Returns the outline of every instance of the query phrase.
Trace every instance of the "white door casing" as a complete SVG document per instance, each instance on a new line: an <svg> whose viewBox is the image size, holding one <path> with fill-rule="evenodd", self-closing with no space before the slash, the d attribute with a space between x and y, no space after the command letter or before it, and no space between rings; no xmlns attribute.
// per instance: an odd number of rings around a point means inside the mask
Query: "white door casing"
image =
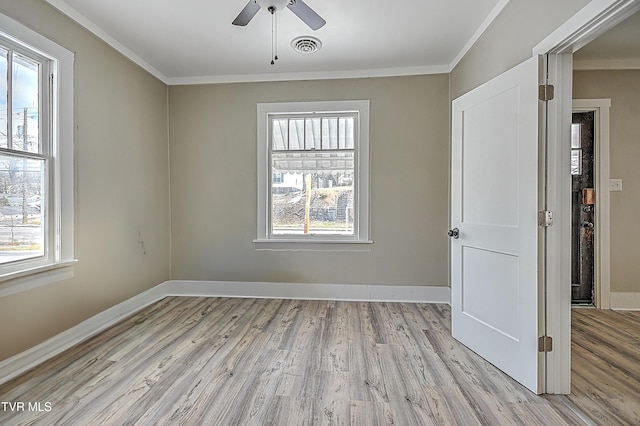
<svg viewBox="0 0 640 426"><path fill-rule="evenodd" d="M545 260L547 273L546 300L546 331L553 339L553 351L547 354L545 363L546 375L545 392L553 394L569 394L571 387L571 327L570 270L567 266L571 263L566 254L570 252L570 211L571 195L570 184L565 182L569 175L569 155L572 91L572 53L576 51L598 37L623 20L640 10L640 0L592 0L532 49L534 55L546 55L551 59L548 78L555 87L556 98L549 105L549 111L547 115L548 139L548 160L547 199L550 200L549 208L554 211L554 226L548 228Z"/></svg>
<svg viewBox="0 0 640 426"><path fill-rule="evenodd" d="M451 239L452 331L454 337L534 392L540 393L538 341L539 312L538 281L538 229L537 222L538 200L538 58L534 57L453 101L452 107L451 228L459 228L459 239Z"/></svg>

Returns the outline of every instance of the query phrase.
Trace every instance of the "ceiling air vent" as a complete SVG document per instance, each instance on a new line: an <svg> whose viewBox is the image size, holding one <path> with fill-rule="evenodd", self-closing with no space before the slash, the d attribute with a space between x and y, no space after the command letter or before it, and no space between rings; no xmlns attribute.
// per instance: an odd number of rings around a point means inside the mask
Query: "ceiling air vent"
<svg viewBox="0 0 640 426"><path fill-rule="evenodd" d="M309 54L317 52L321 48L322 44L319 39L309 36L301 36L303 37L298 37L292 40L291 45L294 50L301 53Z"/></svg>

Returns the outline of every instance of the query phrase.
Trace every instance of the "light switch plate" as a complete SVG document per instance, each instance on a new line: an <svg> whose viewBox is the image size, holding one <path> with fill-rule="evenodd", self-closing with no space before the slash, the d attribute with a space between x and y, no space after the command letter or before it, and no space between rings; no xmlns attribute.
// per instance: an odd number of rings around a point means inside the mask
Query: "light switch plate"
<svg viewBox="0 0 640 426"><path fill-rule="evenodd" d="M622 191L622 179L610 179L610 191Z"/></svg>

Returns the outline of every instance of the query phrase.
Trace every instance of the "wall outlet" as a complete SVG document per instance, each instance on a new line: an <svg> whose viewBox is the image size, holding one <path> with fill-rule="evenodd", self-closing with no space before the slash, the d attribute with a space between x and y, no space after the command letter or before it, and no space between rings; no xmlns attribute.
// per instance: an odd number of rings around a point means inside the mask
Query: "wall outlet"
<svg viewBox="0 0 640 426"><path fill-rule="evenodd" d="M610 179L610 191L622 191L622 179Z"/></svg>

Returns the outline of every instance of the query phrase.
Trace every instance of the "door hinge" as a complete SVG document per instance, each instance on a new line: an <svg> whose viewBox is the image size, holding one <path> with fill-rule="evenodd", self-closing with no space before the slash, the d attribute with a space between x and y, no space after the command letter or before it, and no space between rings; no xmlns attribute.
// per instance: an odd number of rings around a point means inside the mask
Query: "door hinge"
<svg viewBox="0 0 640 426"><path fill-rule="evenodd" d="M554 86L552 85L540 85L539 88L539 100L544 101L549 101L554 99Z"/></svg>
<svg viewBox="0 0 640 426"><path fill-rule="evenodd" d="M550 211L542 210L544 211L539 211L538 216L538 226L543 227L549 227L553 225L553 213Z"/></svg>
<svg viewBox="0 0 640 426"><path fill-rule="evenodd" d="M540 336L538 342L538 352L551 352L553 348L553 341L552 337L548 336Z"/></svg>

